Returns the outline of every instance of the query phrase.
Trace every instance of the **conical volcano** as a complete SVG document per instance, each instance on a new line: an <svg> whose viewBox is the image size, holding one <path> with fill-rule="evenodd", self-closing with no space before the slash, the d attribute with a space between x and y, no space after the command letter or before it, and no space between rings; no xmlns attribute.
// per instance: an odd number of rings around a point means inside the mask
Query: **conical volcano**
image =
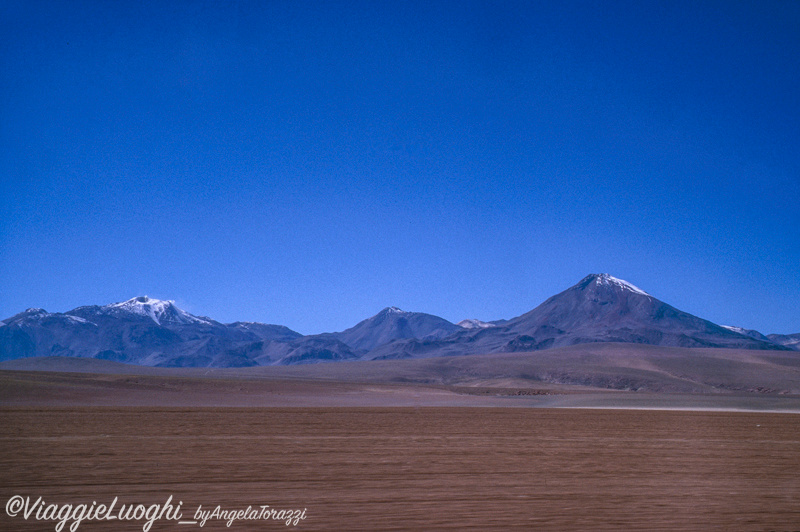
<svg viewBox="0 0 800 532"><path fill-rule="evenodd" d="M518 336L509 345L510 350L525 350L593 342L626 342L685 347L771 348L769 343L736 332L672 307L633 285L608 274L591 274L572 287L550 298L531 311L508 322L507 332Z"/></svg>

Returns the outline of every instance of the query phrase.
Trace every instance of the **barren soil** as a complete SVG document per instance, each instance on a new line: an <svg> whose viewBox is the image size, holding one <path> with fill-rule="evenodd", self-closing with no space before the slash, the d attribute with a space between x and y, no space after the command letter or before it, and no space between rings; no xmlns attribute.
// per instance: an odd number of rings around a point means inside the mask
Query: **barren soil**
<svg viewBox="0 0 800 532"><path fill-rule="evenodd" d="M126 504L161 505L171 496L181 502L182 517L191 521L199 505L206 509L240 510L267 505L276 509L306 509L306 518L296 526L304 530L665 530L800 531L800 408L798 360L792 355L723 350L638 349L603 345L524 354L230 370L142 368L91 360L43 359L4 364L0 378L0 531L55 530L55 522L27 521L7 515L6 504L14 495L41 497L49 504ZM286 530L283 521L211 521L202 530ZM143 522L82 522L78 531L143 530ZM152 531L195 531L199 526L163 520L154 523Z"/></svg>
<svg viewBox="0 0 800 532"><path fill-rule="evenodd" d="M296 379L332 382L464 386L541 388L552 389L580 388L587 391L600 389L657 393L695 393L708 394L747 393L763 395L800 395L800 352L766 351L739 349L693 349L617 343L594 343L551 349L542 351L396 360L362 361L286 366L268 366L241 368L159 368L128 365L101 360L61 357L28 358L0 362L0 370L71 372L160 376L206 377L248 379Z"/></svg>
<svg viewBox="0 0 800 532"><path fill-rule="evenodd" d="M307 508L307 517L297 528L307 530L800 530L800 415L766 413L506 408L99 408L4 408L0 412L0 495L4 505L14 494L41 496L49 503L110 502L115 496L128 503L162 504L170 494L182 502L183 517L191 517L198 505L236 509L266 504L276 508ZM243 522L226 527L224 522L207 522L203 530L286 530L283 522ZM54 530L54 523L29 522L0 514L0 530ZM78 530L141 530L141 524L85 522ZM160 521L151 530L197 530L196 526Z"/></svg>

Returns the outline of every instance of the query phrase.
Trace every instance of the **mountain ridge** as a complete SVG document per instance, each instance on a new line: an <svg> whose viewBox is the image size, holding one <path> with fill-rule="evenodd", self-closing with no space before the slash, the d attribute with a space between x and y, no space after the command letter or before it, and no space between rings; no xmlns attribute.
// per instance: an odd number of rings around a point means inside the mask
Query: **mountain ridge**
<svg viewBox="0 0 800 532"><path fill-rule="evenodd" d="M553 296L530 311L509 320L486 322L468 319L456 324L434 315L389 307L343 331L304 336L284 326L249 322L222 323L183 311L171 301L139 296L115 304L82 306L63 313L52 313L33 307L0 322L0 360L38 356L74 356L153 366L244 367L248 366L300 364L335 361L433 357L488 353L507 353L541 350L584 343L617 342L682 347L714 347L800 351L800 335L763 335L757 331L718 325L672 307L630 283L606 274L590 274L574 285Z"/></svg>
<svg viewBox="0 0 800 532"><path fill-rule="evenodd" d="M386 307L377 314L360 322L354 326L341 332L335 333L328 333L318 336L331 336L358 350L368 351L397 339L406 339L413 338L430 339L443 338L461 329L459 326L437 316L420 312L408 312L395 307Z"/></svg>

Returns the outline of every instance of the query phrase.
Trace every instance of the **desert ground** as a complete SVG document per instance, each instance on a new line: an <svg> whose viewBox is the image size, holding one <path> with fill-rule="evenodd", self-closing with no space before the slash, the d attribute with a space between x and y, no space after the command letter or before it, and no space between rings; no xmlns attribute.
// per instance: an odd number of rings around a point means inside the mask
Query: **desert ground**
<svg viewBox="0 0 800 532"><path fill-rule="evenodd" d="M266 504L273 508L307 510L297 529L316 530L800 530L800 415L772 413L524 408L421 407L321 408L5 407L0 412L1 483L4 503L15 495L42 497L49 503L110 503L114 496L129 504L163 504L170 495L182 502L182 516L191 517L199 506L238 509ZM1 530L52 530L54 524L4 516L0 517ZM83 522L82 530L141 530L141 522ZM264 530L288 528L277 521L241 521L232 523L230 530ZM151 530L192 530L197 526L157 520ZM204 529L225 530L225 522L208 521Z"/></svg>
<svg viewBox="0 0 800 532"><path fill-rule="evenodd" d="M636 359L627 350L604 347L594 351L553 352L537 359L501 356L226 370L139 368L100 361L43 359L3 363L0 373L0 530L55 530L57 522L9 516L8 503L17 495L59 506L87 504L163 505L171 495L186 523L165 519L153 522L151 530L194 530L197 509L230 511L264 507L305 513L296 525L279 520L207 520L203 530L511 530L691 530L800 531L800 396L794 392L796 363L784 354L719 352L690 371L675 371L686 351L658 350ZM144 530L145 521L83 521L77 530ZM543 380L540 373L560 360L559 379ZM565 363L571 352L584 366Z"/></svg>
<svg viewBox="0 0 800 532"><path fill-rule="evenodd" d="M103 360L53 357L12 360L0 363L0 406L122 406L275 407L444 406L658 408L740 409L762 411L800 412L800 353L725 349L692 349L624 344L586 344L535 352L416 359L237 368L159 368L127 365Z"/></svg>

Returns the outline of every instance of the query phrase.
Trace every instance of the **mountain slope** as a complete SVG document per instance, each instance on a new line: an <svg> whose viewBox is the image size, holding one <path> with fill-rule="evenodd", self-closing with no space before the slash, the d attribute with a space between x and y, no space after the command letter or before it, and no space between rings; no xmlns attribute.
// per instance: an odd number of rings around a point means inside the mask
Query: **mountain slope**
<svg viewBox="0 0 800 532"><path fill-rule="evenodd" d="M222 324L211 319L195 316L177 307L174 303L141 296L123 302L100 306L85 306L63 313L49 313L42 309L29 309L2 322L4 326L0 328L0 360L37 356L65 356L95 358L148 366L235 367L258 365L254 359L236 350L246 344L266 340L292 340L302 336L286 327L261 324Z"/></svg>
<svg viewBox="0 0 800 532"><path fill-rule="evenodd" d="M776 334L770 334L766 337L771 341L775 343L786 347L795 350L800 350L800 332L795 334L786 335Z"/></svg>
<svg viewBox="0 0 800 532"><path fill-rule="evenodd" d="M457 325L465 329L476 329L487 328L496 326L495 324L481 321L476 319L465 319L457 323Z"/></svg>
<svg viewBox="0 0 800 532"><path fill-rule="evenodd" d="M659 300L631 284L606 274L594 274L588 276L569 289L549 299L532 311L508 322L509 332L532 337L534 340L520 339L520 343L551 342L554 346L601 341L606 342L627 342L680 347L714 347L771 349L775 348L774 344L731 330L677 309Z"/></svg>
<svg viewBox="0 0 800 532"><path fill-rule="evenodd" d="M172 303L143 296L103 306L85 306L63 313L49 313L42 309L30 309L0 322L0 360L39 356L65 356L91 358L151 366L208 367L237 367L296 364L364 359L423 358L474 354L526 352L579 344L619 342L662 346L732 348L792 351L800 346L799 335L771 335L767 338L756 331L720 326L672 307L635 286L606 274L592 274L519 317L486 323L468 319L457 325L437 316L390 307L344 331L304 337L284 326L245 322L226 324L188 313Z"/></svg>
<svg viewBox="0 0 800 532"><path fill-rule="evenodd" d="M178 325L201 324L211 324L212 320L195 316L175 306L174 302L152 299L147 296L139 296L123 302L107 305L99 309L99 313L124 319L136 316L149 318L158 325ZM76 311L65 313L69 315Z"/></svg>
<svg viewBox="0 0 800 532"><path fill-rule="evenodd" d="M750 329L745 329L740 327L732 326L722 325L724 328L740 334L754 338L761 341L772 342L769 338L758 331Z"/></svg>
<svg viewBox="0 0 800 532"><path fill-rule="evenodd" d="M403 311L395 307L389 307L384 309L376 315L360 322L356 325L342 332L328 334L354 349L368 351L398 339L418 338L423 339L432 339L445 337L462 328L442 318L430 314Z"/></svg>
<svg viewBox="0 0 800 532"><path fill-rule="evenodd" d="M373 349L365 358L374 359L413 358L489 353L531 351L585 343L604 342L621 342L680 347L717 347L779 350L788 349L767 340L762 340L728 329L674 308L631 284L606 274L592 274L566 290L550 298L531 311L494 327L477 329L463 329L446 338L429 340L413 339L396 342Z"/></svg>

